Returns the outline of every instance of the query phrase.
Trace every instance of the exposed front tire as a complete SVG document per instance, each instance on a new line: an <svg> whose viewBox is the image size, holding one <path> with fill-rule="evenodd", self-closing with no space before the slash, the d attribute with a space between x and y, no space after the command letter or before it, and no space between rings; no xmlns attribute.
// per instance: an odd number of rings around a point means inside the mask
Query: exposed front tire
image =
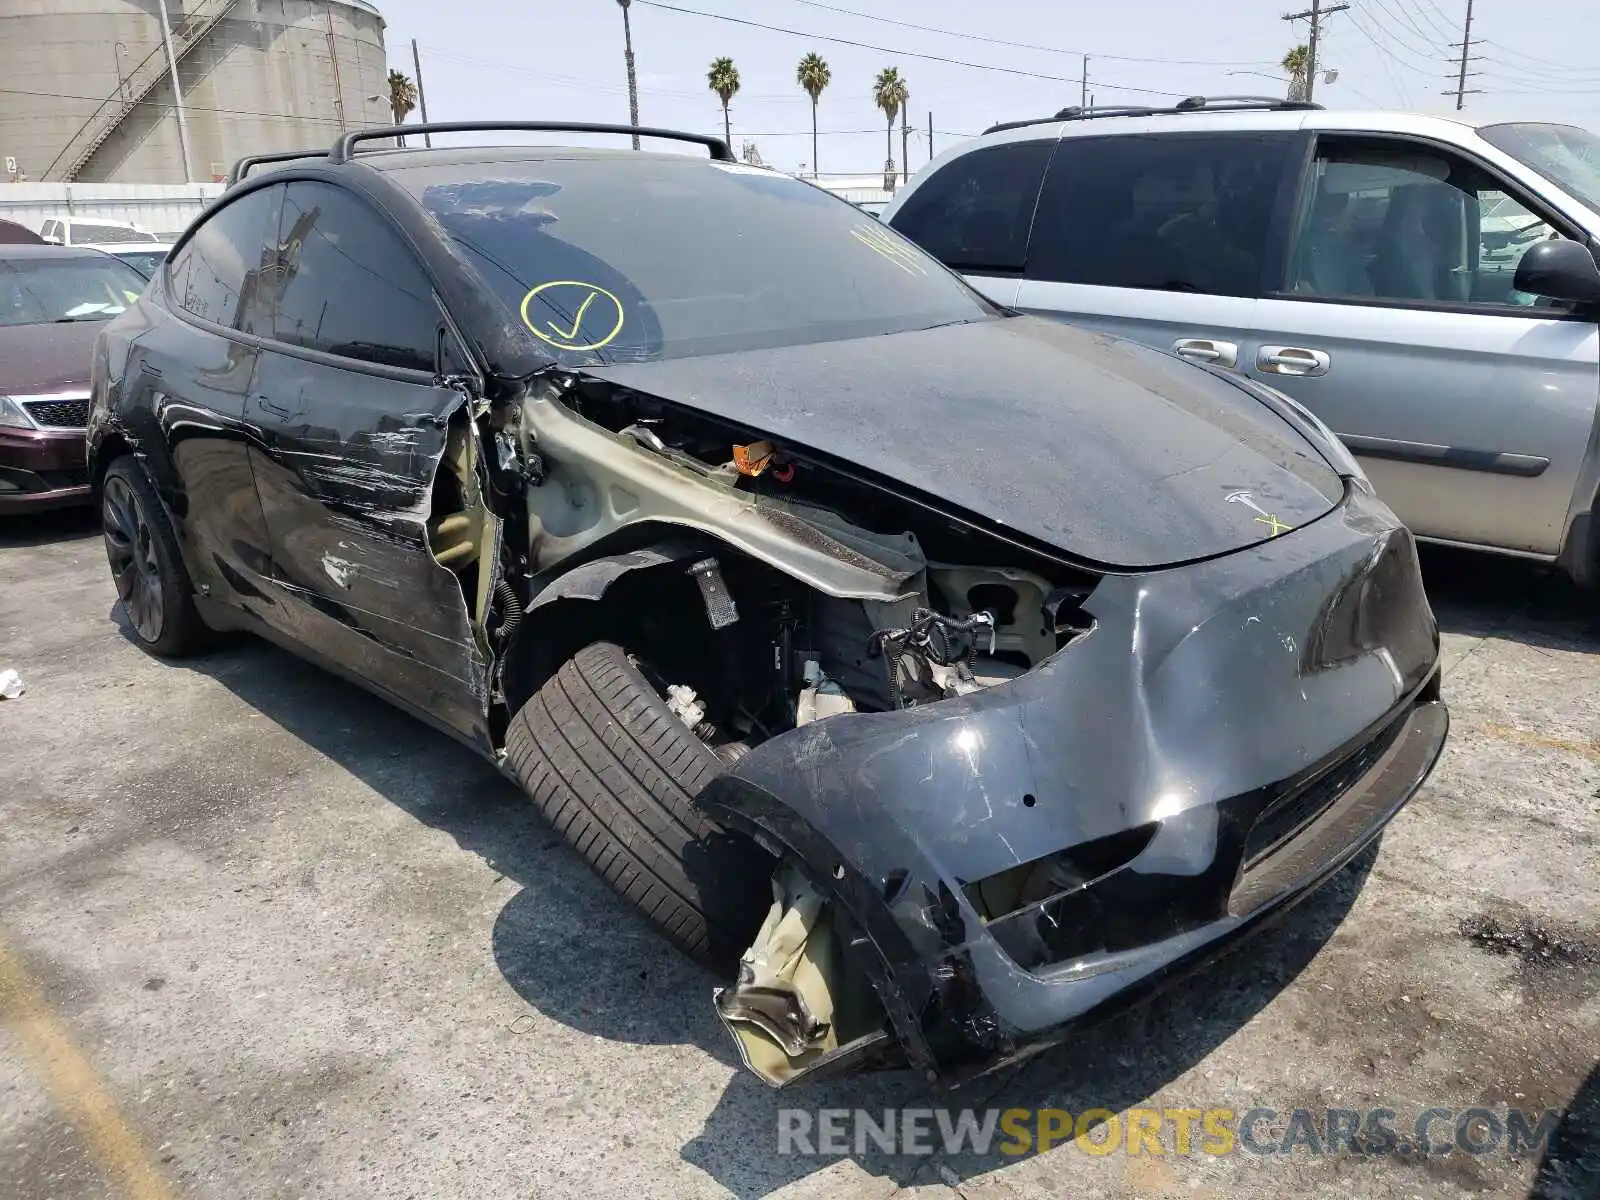
<svg viewBox="0 0 1600 1200"><path fill-rule="evenodd" d="M107 555L119 599L133 635L143 647L162 657L182 657L205 647L211 633L194 607L192 584L181 558L169 519L149 479L132 456L122 456L107 469L100 488L100 510Z"/></svg>
<svg viewBox="0 0 1600 1200"><path fill-rule="evenodd" d="M748 947L771 903L772 858L747 838L724 830L695 809L691 800L726 764L674 714L621 646L595 642L567 661L512 719L506 737L508 765L540 811L605 880L687 954L710 966L726 968Z"/></svg>

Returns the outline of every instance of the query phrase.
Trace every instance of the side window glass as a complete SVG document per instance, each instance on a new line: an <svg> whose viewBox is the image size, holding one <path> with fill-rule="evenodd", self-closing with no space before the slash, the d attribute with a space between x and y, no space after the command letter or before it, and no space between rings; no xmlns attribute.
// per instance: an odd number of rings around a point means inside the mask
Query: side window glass
<svg viewBox="0 0 1600 1200"><path fill-rule="evenodd" d="M1030 225L1053 141L1035 141L1005 144L974 151L952 160L916 190L890 221L892 226L953 269L973 272L1022 270L1025 262Z"/></svg>
<svg viewBox="0 0 1600 1200"><path fill-rule="evenodd" d="M1104 286L1253 297L1259 292L1274 206L1294 142L1293 135L1233 134L1174 134L1115 137L1064 137L1050 165L1035 222L1027 273L1033 279Z"/></svg>
<svg viewBox="0 0 1600 1200"><path fill-rule="evenodd" d="M429 283L414 255L377 211L352 194L333 185L311 182L288 183L279 230L275 336L279 341L342 356L401 368L434 371L439 317Z"/></svg>
<svg viewBox="0 0 1600 1200"><path fill-rule="evenodd" d="M254 191L226 205L207 218L168 263L167 288L173 301L198 318L264 337L270 332L269 296L263 288L263 268L270 263L269 231L274 228L281 186Z"/></svg>
<svg viewBox="0 0 1600 1200"><path fill-rule="evenodd" d="M1550 305L1511 287L1517 265L1529 246L1560 234L1479 168L1431 149L1389 144L1332 144L1320 145L1311 186L1305 198L1289 264L1289 291L1292 295L1448 305L1499 305L1525 307Z"/></svg>

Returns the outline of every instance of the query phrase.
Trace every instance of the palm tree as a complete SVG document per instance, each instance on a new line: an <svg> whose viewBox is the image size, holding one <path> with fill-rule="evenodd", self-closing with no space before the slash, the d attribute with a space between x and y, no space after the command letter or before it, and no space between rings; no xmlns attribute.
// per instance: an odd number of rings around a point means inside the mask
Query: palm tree
<svg viewBox="0 0 1600 1200"><path fill-rule="evenodd" d="M815 51L806 54L799 62L797 70L797 82L810 97L813 108L813 158L812 163L814 179L820 174L817 139L817 108L820 95L831 81L831 71L827 63Z"/></svg>
<svg viewBox="0 0 1600 1200"><path fill-rule="evenodd" d="M892 138L895 120L902 107L909 99L908 85L895 67L887 67L878 74L873 83L873 99L875 106L885 113L887 120L887 154L885 168L886 187L892 190L894 165Z"/></svg>
<svg viewBox="0 0 1600 1200"><path fill-rule="evenodd" d="M1305 44L1300 44L1291 49L1282 60L1281 65L1289 74L1290 78L1287 99L1291 101L1304 101L1307 97L1308 88L1309 46Z"/></svg>
<svg viewBox="0 0 1600 1200"><path fill-rule="evenodd" d="M725 139L731 148L731 125L729 113L729 106L732 98L740 90L740 79L738 71L732 59L727 57L720 57L713 60L707 76L710 89L718 96L724 110L725 132Z"/></svg>
<svg viewBox="0 0 1600 1200"><path fill-rule="evenodd" d="M389 101L395 125L401 125L417 104L417 89L412 80L402 72L391 69L388 74ZM397 140L401 146L405 145L403 136Z"/></svg>

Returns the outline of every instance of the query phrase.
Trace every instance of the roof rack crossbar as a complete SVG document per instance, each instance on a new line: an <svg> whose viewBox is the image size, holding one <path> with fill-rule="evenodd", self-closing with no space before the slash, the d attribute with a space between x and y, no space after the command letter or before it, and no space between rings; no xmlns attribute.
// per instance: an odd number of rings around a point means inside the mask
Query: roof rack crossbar
<svg viewBox="0 0 1600 1200"><path fill-rule="evenodd" d="M231 186L244 178L253 167L264 164L297 160L302 158L325 157L328 153L326 149L319 148L312 150L292 151L267 153L242 157L235 162L225 178L225 185Z"/></svg>
<svg viewBox="0 0 1600 1200"><path fill-rule="evenodd" d="M726 141L712 136L661 128L585 123L493 121L489 122L436 122L360 130L343 135L326 155L335 166L350 161L358 143L419 134L491 132L555 132L616 134L674 140L700 145L709 149L712 159L727 162L737 162Z"/></svg>
<svg viewBox="0 0 1600 1200"><path fill-rule="evenodd" d="M1204 111L1220 112L1231 111L1302 111L1321 110L1323 105L1307 101L1293 101L1267 96L1191 96L1170 107L1130 106L1070 106L1059 111L1053 116L1002 122L984 130L985 135L1020 128L1059 121L1183 114Z"/></svg>

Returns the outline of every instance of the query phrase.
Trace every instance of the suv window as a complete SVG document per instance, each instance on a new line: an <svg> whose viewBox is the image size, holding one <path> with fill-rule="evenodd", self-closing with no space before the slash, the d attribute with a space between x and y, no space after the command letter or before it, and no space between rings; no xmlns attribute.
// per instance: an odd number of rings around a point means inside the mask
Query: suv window
<svg viewBox="0 0 1600 1200"><path fill-rule="evenodd" d="M973 272L1022 270L1027 253L1028 235L1046 166L1055 143L1050 139L990 146L957 157L921 184L893 217L890 224L953 269Z"/></svg>
<svg viewBox="0 0 1600 1200"><path fill-rule="evenodd" d="M1289 291L1292 295L1457 305L1534 306L1536 298L1511 288L1519 258L1532 244L1561 235L1480 168L1435 150L1392 142L1353 143L1341 140L1321 143L1289 263Z"/></svg>
<svg viewBox="0 0 1600 1200"><path fill-rule="evenodd" d="M1240 296L1258 295L1274 206L1295 139L1294 134L1183 134L1066 138L1062 140L1051 163L1035 219L1027 273L1030 278L1094 285Z"/></svg>
<svg viewBox="0 0 1600 1200"><path fill-rule="evenodd" d="M287 183L278 236L278 292L274 335L280 341L337 355L397 367L428 371L435 369L437 331L440 321L431 286L414 254L375 209L342 188L319 182Z"/></svg>
<svg viewBox="0 0 1600 1200"><path fill-rule="evenodd" d="M268 297L261 289L261 270L267 258L268 235L276 217L278 200L282 192L281 185L248 193L211 214L168 262L167 288L173 301L198 318L262 337L270 333Z"/></svg>

